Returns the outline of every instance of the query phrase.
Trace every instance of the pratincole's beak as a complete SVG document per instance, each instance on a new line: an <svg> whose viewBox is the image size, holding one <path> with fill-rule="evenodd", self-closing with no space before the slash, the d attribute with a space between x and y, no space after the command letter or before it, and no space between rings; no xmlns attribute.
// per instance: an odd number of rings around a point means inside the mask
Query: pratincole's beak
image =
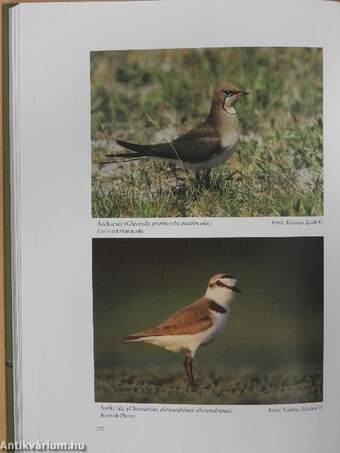
<svg viewBox="0 0 340 453"><path fill-rule="evenodd" d="M249 95L249 92L245 90L241 90L237 93L235 94L239 97L241 97L247 95Z"/></svg>
<svg viewBox="0 0 340 453"><path fill-rule="evenodd" d="M233 287L233 291L238 293L242 293L242 291L237 287Z"/></svg>

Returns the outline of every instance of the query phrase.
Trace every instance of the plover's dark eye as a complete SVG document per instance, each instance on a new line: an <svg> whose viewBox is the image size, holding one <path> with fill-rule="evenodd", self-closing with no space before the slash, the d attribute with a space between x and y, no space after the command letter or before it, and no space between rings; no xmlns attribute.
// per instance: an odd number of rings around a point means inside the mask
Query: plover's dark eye
<svg viewBox="0 0 340 453"><path fill-rule="evenodd" d="M218 286L222 286L223 287L224 286L222 282L219 280L217 280L216 283Z"/></svg>
<svg viewBox="0 0 340 453"><path fill-rule="evenodd" d="M225 96L228 96L226 97L231 96L232 96L232 92L227 90L228 91L224 91Z"/></svg>

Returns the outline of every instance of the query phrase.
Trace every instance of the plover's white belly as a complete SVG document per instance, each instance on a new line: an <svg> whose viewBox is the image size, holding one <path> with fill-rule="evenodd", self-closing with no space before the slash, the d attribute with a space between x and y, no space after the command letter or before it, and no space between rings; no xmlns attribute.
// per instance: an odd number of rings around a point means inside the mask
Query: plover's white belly
<svg viewBox="0 0 340 453"><path fill-rule="evenodd" d="M212 314L214 323L211 327L202 332L190 335L173 335L155 336L145 337L140 340L163 348L176 353L183 349L191 352L192 358L199 346L210 343L216 336L220 334L224 327L227 320L227 313L223 314L214 312Z"/></svg>
<svg viewBox="0 0 340 453"><path fill-rule="evenodd" d="M203 336L200 345L204 345L210 343L214 338L220 334L225 326L228 316L228 311L225 313L212 312L214 323L210 328L205 331Z"/></svg>

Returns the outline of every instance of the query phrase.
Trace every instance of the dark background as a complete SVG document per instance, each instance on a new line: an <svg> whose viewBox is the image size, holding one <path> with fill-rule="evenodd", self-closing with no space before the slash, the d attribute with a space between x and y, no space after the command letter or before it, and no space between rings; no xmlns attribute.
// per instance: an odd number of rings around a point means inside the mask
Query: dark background
<svg viewBox="0 0 340 453"><path fill-rule="evenodd" d="M196 361L202 366L225 368L230 372L246 369L256 369L262 376L271 370L291 369L301 372L316 370L322 373L323 353L323 238L244 238L200 239L93 239L93 282L94 350L96 371L109 368L114 373L114 369L141 370L157 366L167 370L180 368L182 357L159 348L143 344L123 344L120 338L131 333L151 327L178 309L192 302L204 294L210 277L218 272L233 273L238 279L238 285L243 291L234 302L226 328L220 337L207 347L197 350Z"/></svg>

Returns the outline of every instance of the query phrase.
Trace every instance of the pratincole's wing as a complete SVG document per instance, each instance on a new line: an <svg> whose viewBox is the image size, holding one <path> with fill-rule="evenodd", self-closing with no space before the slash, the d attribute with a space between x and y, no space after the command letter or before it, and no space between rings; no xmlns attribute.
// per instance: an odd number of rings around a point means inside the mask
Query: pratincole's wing
<svg viewBox="0 0 340 453"><path fill-rule="evenodd" d="M201 125L179 137L172 142L173 147L175 148L181 160L192 163L202 162L209 159L219 151L221 145L220 138L215 129L205 125Z"/></svg>
<svg viewBox="0 0 340 453"><path fill-rule="evenodd" d="M125 341L146 337L166 335L183 335L195 334L208 329L214 323L211 315L210 308L217 304L212 300L206 297L202 297L194 303L180 310L155 327L136 333L124 338Z"/></svg>
<svg viewBox="0 0 340 453"><path fill-rule="evenodd" d="M185 162L195 163L207 160L219 151L220 145L220 140L218 135L214 129L206 125L202 125L188 132L171 142L165 143L160 143L152 145L141 145L117 140L118 144L136 153L135 155L168 159L177 160L179 159ZM117 155L114 157L125 157L129 156L125 154L123 155ZM134 156L132 153L130 156Z"/></svg>

